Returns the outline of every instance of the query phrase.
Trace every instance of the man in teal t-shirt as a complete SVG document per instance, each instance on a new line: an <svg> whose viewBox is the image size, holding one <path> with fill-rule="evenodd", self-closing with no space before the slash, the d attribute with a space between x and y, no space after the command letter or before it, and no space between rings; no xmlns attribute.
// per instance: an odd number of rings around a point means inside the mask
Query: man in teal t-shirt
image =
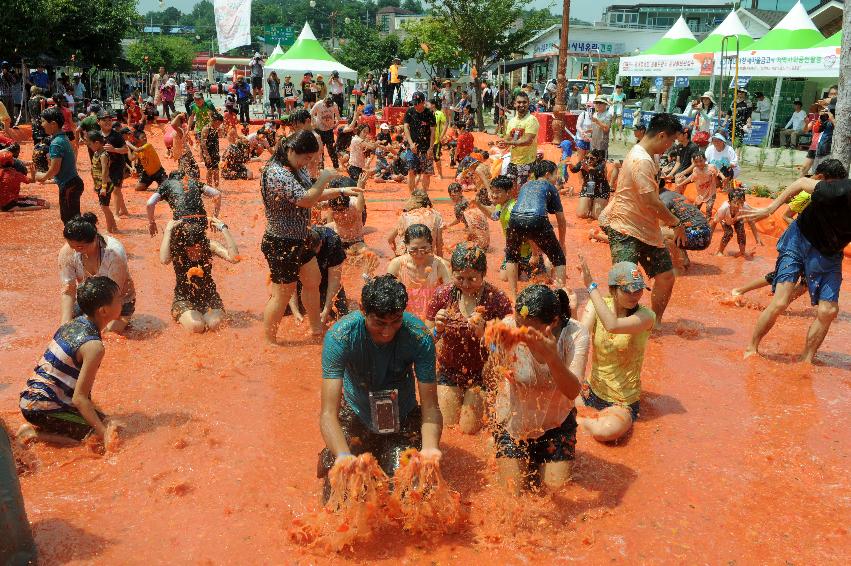
<svg viewBox="0 0 851 566"><path fill-rule="evenodd" d="M61 132L64 122L64 118L59 108L54 106L46 109L41 116L42 127L50 139L49 152L49 169L44 172L37 172L34 181L44 183L52 177L59 187L59 196L60 216L63 223L80 214L80 200L84 187L82 179L79 177L76 166L76 156L65 132Z"/></svg>
<svg viewBox="0 0 851 566"><path fill-rule="evenodd" d="M432 336L421 321L405 310L408 298L405 286L392 275L382 275L371 280L364 286L361 300L363 311L356 311L344 317L329 330L324 339L322 357L322 404L320 427L326 446L320 455L320 470L326 473L335 463L358 454L371 452L385 472L392 476L398 467L400 454L408 448L421 448L424 456L441 456L438 448L442 427L442 419L437 400L435 348ZM421 401L417 405L415 383Z"/></svg>

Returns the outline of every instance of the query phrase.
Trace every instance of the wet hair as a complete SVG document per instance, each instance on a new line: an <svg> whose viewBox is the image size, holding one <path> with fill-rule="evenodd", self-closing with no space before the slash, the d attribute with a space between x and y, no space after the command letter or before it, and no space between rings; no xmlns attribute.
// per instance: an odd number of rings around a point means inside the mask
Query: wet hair
<svg viewBox="0 0 851 566"><path fill-rule="evenodd" d="M407 246L413 239L423 239L427 240L429 244L433 244L433 238L431 230L425 224L413 224L406 229L403 236L403 241Z"/></svg>
<svg viewBox="0 0 851 566"><path fill-rule="evenodd" d="M571 306L566 292L562 289L554 290L545 285L536 284L527 287L517 295L515 307L515 313L526 312L523 316L537 319L545 324L551 324L557 320L562 328L571 317Z"/></svg>
<svg viewBox="0 0 851 566"><path fill-rule="evenodd" d="M534 163L533 164L530 171L536 179L542 179L545 175L553 173L557 170L557 165L553 162L549 160L541 160Z"/></svg>
<svg viewBox="0 0 851 566"><path fill-rule="evenodd" d="M77 215L73 217L64 224L63 235L66 240L78 242L89 243L93 242L98 235L96 226L97 222L97 216L91 212L87 212L81 215Z"/></svg>
<svg viewBox="0 0 851 566"><path fill-rule="evenodd" d="M728 202L739 201L745 201L745 193L743 189L730 189L728 193Z"/></svg>
<svg viewBox="0 0 851 566"><path fill-rule="evenodd" d="M641 123L634 126L634 131L645 131L646 133L647 127L645 124Z"/></svg>
<svg viewBox="0 0 851 566"><path fill-rule="evenodd" d="M455 272L467 269L472 269L483 274L487 272L487 262L485 250L477 246L462 242L457 244L452 254L450 262L452 271Z"/></svg>
<svg viewBox="0 0 851 566"><path fill-rule="evenodd" d="M87 137L90 143L104 143L105 139L103 135L100 131L90 131Z"/></svg>
<svg viewBox="0 0 851 566"><path fill-rule="evenodd" d="M332 210L347 210L350 202L350 197L346 195L339 195L339 196L329 200L328 203ZM356 183L351 178L344 176L338 176L329 183L329 188L340 188L355 187Z"/></svg>
<svg viewBox="0 0 851 566"><path fill-rule="evenodd" d="M372 314L379 316L386 316L403 312L407 306L408 296L405 286L395 276L387 274L373 278L363 286L361 297L361 306L365 315Z"/></svg>
<svg viewBox="0 0 851 566"><path fill-rule="evenodd" d="M514 181L510 177L503 175L498 175L492 179L490 184L491 188L494 188L506 191L513 189L514 185Z"/></svg>
<svg viewBox="0 0 851 566"><path fill-rule="evenodd" d="M288 158L288 151L292 150L297 154L301 155L315 153L319 150L319 144L313 132L305 130L302 130L286 138L282 138L276 148L271 160L279 164L287 167L291 167Z"/></svg>
<svg viewBox="0 0 851 566"><path fill-rule="evenodd" d="M589 156L594 158L599 162L604 162L606 159L606 154L604 150L598 149L592 149L588 154Z"/></svg>
<svg viewBox="0 0 851 566"><path fill-rule="evenodd" d="M408 202L412 202L415 206L409 208L407 204L405 210L414 210L418 208L432 208L433 205L428 195L425 191L419 190L412 193L410 198Z"/></svg>
<svg viewBox="0 0 851 566"><path fill-rule="evenodd" d="M44 110L41 114L42 120L53 123L55 123L61 128L64 124L64 119L63 115L61 111L58 107L49 107Z"/></svg>
<svg viewBox="0 0 851 566"><path fill-rule="evenodd" d="M846 179L848 176L848 171L838 159L828 159L820 162L815 171L815 174L820 175L829 180L840 179Z"/></svg>
<svg viewBox="0 0 851 566"><path fill-rule="evenodd" d="M521 90L515 97L515 99L520 98L524 98L528 100L529 100L529 98L528 93L525 92Z"/></svg>
<svg viewBox="0 0 851 566"><path fill-rule="evenodd" d="M355 132L358 136L359 135L363 132L364 129L369 130L370 130L370 125L366 123L362 123L355 126Z"/></svg>
<svg viewBox="0 0 851 566"><path fill-rule="evenodd" d="M662 113L654 115L650 122L646 132L648 136L652 137L658 134L663 133L670 135L676 134L682 131L682 125L679 119L676 115L668 113Z"/></svg>
<svg viewBox="0 0 851 566"><path fill-rule="evenodd" d="M307 110L303 109L299 109L292 113L289 118L289 122L291 125L296 124L303 124L311 121L311 115Z"/></svg>
<svg viewBox="0 0 851 566"><path fill-rule="evenodd" d="M106 276L94 276L84 281L77 287L76 296L76 300L82 312L89 317L93 317L99 308L110 305L119 291L119 287L113 280Z"/></svg>
<svg viewBox="0 0 851 566"><path fill-rule="evenodd" d="M432 101L432 105L433 105L435 110L442 110L442 104L441 100L437 99L436 99Z"/></svg>
<svg viewBox="0 0 851 566"><path fill-rule="evenodd" d="M213 112L211 116L211 121L223 121L224 119L221 113L217 112Z"/></svg>
<svg viewBox="0 0 851 566"><path fill-rule="evenodd" d="M449 194L457 193L461 193L463 189L462 185L459 183L455 182L448 184L447 190Z"/></svg>

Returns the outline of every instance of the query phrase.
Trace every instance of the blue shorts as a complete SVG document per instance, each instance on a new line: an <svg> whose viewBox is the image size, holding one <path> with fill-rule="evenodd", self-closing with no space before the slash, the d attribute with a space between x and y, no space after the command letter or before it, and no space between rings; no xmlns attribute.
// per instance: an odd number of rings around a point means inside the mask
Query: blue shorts
<svg viewBox="0 0 851 566"><path fill-rule="evenodd" d="M803 272L813 307L821 301L838 303L840 287L842 280L842 272L841 268L843 257L842 252L832 256L825 256L815 248L810 243L801 232L796 222L792 222L778 242L777 246L778 256L776 264L776 274L773 279L771 291L776 292L777 283L797 283Z"/></svg>
<svg viewBox="0 0 851 566"><path fill-rule="evenodd" d="M609 407L616 406L623 406L630 411L633 422L638 419L640 408L640 400L627 406L621 405L607 401L599 397L589 388L587 390L587 395L583 393L583 398L585 405L601 411Z"/></svg>

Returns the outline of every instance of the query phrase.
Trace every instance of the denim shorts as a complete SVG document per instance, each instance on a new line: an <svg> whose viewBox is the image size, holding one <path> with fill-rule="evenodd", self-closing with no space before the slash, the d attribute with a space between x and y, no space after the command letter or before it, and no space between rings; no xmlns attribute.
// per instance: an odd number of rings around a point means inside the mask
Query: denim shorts
<svg viewBox="0 0 851 566"><path fill-rule="evenodd" d="M589 388L587 390L587 394L583 392L583 398L585 405L601 411L612 406L622 406L630 411L633 421L638 419L640 408L640 401L637 401L627 406L607 401L599 397Z"/></svg>
<svg viewBox="0 0 851 566"><path fill-rule="evenodd" d="M832 256L825 256L814 247L801 232L795 220L787 229L781 237L777 245L778 256L776 264L776 273L772 282L772 291L776 292L776 284L785 282L797 283L802 272L804 275L812 305L817 305L820 301L831 302L838 302L842 278L842 264L843 256L842 252Z"/></svg>

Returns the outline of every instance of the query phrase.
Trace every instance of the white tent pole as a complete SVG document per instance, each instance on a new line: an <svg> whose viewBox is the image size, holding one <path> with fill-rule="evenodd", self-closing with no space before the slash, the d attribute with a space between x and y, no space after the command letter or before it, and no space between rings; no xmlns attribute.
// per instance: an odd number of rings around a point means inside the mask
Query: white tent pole
<svg viewBox="0 0 851 566"><path fill-rule="evenodd" d="M768 145L771 146L772 144L776 118L777 116L777 112L783 77L778 77L776 80L776 84L774 93L774 97L772 101L772 108L770 114L767 133L768 139Z"/></svg>

